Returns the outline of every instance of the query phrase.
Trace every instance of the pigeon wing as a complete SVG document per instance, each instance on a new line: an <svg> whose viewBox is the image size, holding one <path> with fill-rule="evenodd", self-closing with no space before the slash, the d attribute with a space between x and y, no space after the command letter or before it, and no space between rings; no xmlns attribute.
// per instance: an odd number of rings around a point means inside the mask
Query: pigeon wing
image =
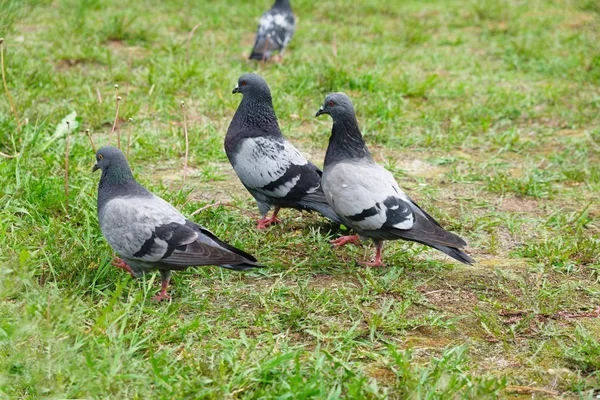
<svg viewBox="0 0 600 400"><path fill-rule="evenodd" d="M190 266L215 265L229 265L243 264L241 268L231 267L235 269L245 269L258 266L254 257L220 240L208 230L186 219L173 207L161 198L155 196L150 198L116 198L107 203L100 220L102 231L112 248L124 258L158 263L177 269L183 269Z"/></svg>
<svg viewBox="0 0 600 400"><path fill-rule="evenodd" d="M298 199L307 194L317 191L320 185L320 171L313 164L309 163L293 145L287 141L279 141L261 137L250 137L242 140L232 161L233 167L242 182L251 192L256 191L266 196L275 198Z"/></svg>
<svg viewBox="0 0 600 400"><path fill-rule="evenodd" d="M149 197L118 197L111 200L106 204L99 216L100 227L106 239L113 249L123 257L151 262L156 262L163 258L170 248L188 244L193 242L197 239L198 235L195 231L185 226L186 220L174 207L164 200L156 196Z"/></svg>
<svg viewBox="0 0 600 400"><path fill-rule="evenodd" d="M463 248L468 244L457 235L442 228L440 224L431 216L423 210L415 203L411 201L411 207L414 211L415 221L411 229L406 231L391 229L394 234L402 238L433 246L443 246L453 248Z"/></svg>
<svg viewBox="0 0 600 400"><path fill-rule="evenodd" d="M274 39L280 49L285 48L293 36L295 29L295 22L293 14L289 12L279 12L274 15L274 21L273 25L271 29L271 35Z"/></svg>
<svg viewBox="0 0 600 400"><path fill-rule="evenodd" d="M295 23L293 14L271 9L263 14L260 18L254 46L253 50L253 54L261 55L266 51L266 59L270 56L271 52L275 50L280 50L286 46L292 38L295 28Z"/></svg>
<svg viewBox="0 0 600 400"><path fill-rule="evenodd" d="M217 238L214 234L205 228L188 220L186 223L185 228L195 232L197 235L197 239L191 243L181 245L170 248L163 258L161 262L174 267L180 267L210 265L235 265L244 264L246 268L232 268L235 269L245 269L255 267L260 267L253 256L226 243Z"/></svg>
<svg viewBox="0 0 600 400"><path fill-rule="evenodd" d="M429 245L435 245L456 248L461 248L466 245L465 241L456 235L443 229L437 221L423 210L406 195L400 188L390 172L375 163L353 165L346 163L340 163L335 166L330 175L326 177L327 189L325 193L335 211L347 221L349 226L359 230L383 230L401 238L418 242Z"/></svg>
<svg viewBox="0 0 600 400"><path fill-rule="evenodd" d="M384 228L399 229L410 229L414 222L414 213L410 206L410 200L398 186L390 172L374 163L363 164L337 163L332 170L325 173L323 185L326 198L338 215L340 215L347 225L361 231L372 231Z"/></svg>

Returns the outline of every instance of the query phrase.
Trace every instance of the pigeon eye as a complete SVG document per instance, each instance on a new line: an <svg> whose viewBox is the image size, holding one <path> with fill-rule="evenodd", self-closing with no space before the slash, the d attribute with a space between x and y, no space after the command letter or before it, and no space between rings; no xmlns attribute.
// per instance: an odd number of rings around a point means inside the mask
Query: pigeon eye
<svg viewBox="0 0 600 400"><path fill-rule="evenodd" d="M102 154L99 154L98 157L99 160L103 160L103 158L104 158Z"/></svg>
<svg viewBox="0 0 600 400"><path fill-rule="evenodd" d="M332 107L335 105L334 101L329 101L328 104L331 108Z"/></svg>
<svg viewBox="0 0 600 400"><path fill-rule="evenodd" d="M242 87L243 86L247 85L247 83L245 80L241 82Z"/></svg>

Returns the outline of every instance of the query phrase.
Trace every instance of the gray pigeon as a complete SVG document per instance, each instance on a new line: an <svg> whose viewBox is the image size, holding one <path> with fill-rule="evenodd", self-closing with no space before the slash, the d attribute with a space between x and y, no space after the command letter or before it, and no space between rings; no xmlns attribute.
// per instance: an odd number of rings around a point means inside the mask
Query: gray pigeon
<svg viewBox="0 0 600 400"><path fill-rule="evenodd" d="M271 95L268 85L260 75L249 73L240 77L232 93L242 93L243 98L231 122L226 135L224 145L227 156L240 180L256 200L262 217L258 222L258 229L263 229L271 224L280 222L276 217L280 208L292 208L301 210L316 211L335 222L340 223L340 219L327 202L320 185L322 172L314 165L305 159L295 147L282 136L273 107ZM275 208L272 218L265 217L271 207Z"/></svg>
<svg viewBox="0 0 600 400"><path fill-rule="evenodd" d="M101 230L108 243L122 258L115 257L113 265L127 271L134 277L139 277L148 271L159 269L162 282L162 290L153 299L160 301L171 297L167 293L171 270L184 270L191 266L217 265L228 269L245 270L260 266L254 257L222 241L205 228L187 219L169 203L151 193L134 179L129 166L122 152L117 147L101 147L96 154L96 163L93 170L101 169L102 173L98 188L98 219Z"/></svg>
<svg viewBox="0 0 600 400"><path fill-rule="evenodd" d="M381 256L383 241L401 239L418 242L434 248L465 264L470 264L475 261L461 250L467 243L458 236L443 229L436 220L423 210L400 189L392 174L374 161L364 141L356 119L354 107L348 96L343 93L333 93L328 95L316 115L329 114L333 120L333 127L325 158L322 185L327 200L342 220L345 225L355 230L359 235L344 236L331 242L336 247L362 239L371 238L376 246L376 256L374 262L362 263L371 266L383 266Z"/></svg>
<svg viewBox="0 0 600 400"><path fill-rule="evenodd" d="M281 59L284 50L293 36L295 29L295 20L289 0L276 0L273 6L261 16L259 23L254 46L251 54L248 58L259 60L269 60L273 51L279 51L279 58Z"/></svg>

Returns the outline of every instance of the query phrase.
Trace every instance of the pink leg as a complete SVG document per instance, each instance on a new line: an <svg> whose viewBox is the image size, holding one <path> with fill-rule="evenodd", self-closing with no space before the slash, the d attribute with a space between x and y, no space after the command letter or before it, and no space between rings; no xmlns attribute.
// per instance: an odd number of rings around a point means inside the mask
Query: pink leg
<svg viewBox="0 0 600 400"><path fill-rule="evenodd" d="M257 228L260 229L264 229L268 227L269 225L274 224L281 223L282 221L278 219L277 220L277 215L280 209L280 207L275 207L274 212L271 218L267 218L265 217L261 218L258 222Z"/></svg>
<svg viewBox="0 0 600 400"><path fill-rule="evenodd" d="M376 249L376 253L375 260L372 262L359 262L359 264L367 266L376 267L384 267L385 265L382 261L382 253L383 241L378 241L380 242L375 242Z"/></svg>
<svg viewBox="0 0 600 400"><path fill-rule="evenodd" d="M343 236L337 239L330 241L330 244L337 248L345 245L348 243L354 243L360 240L358 235L349 235L347 236Z"/></svg>
<svg viewBox="0 0 600 400"><path fill-rule="evenodd" d="M120 268L128 272L131 276L135 278L134 272L133 271L130 266L125 263L122 259L113 254L114 260L111 264L116 267Z"/></svg>
<svg viewBox="0 0 600 400"><path fill-rule="evenodd" d="M161 273L161 277L163 277L161 284L161 291L156 295L151 298L153 300L159 302L163 300L168 299L170 300L171 298L167 293L167 288L169 284L170 280L170 276L167 276L165 280Z"/></svg>

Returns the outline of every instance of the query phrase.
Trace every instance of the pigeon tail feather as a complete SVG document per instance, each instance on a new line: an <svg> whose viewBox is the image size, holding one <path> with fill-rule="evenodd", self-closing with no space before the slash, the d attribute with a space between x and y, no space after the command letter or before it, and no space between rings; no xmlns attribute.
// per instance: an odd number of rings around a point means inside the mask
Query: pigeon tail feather
<svg viewBox="0 0 600 400"><path fill-rule="evenodd" d="M195 224L196 228L203 234L207 236L214 241L224 248L246 259L246 261L249 265L257 262L256 258L249 254L223 241L216 236L208 230L197 224ZM257 263L255 266L259 266Z"/></svg>
<svg viewBox="0 0 600 400"><path fill-rule="evenodd" d="M342 220L334 210L327 202L325 196L321 187L315 192L307 194L297 203L301 206L317 212L336 223L343 224Z"/></svg>
<svg viewBox="0 0 600 400"><path fill-rule="evenodd" d="M299 204L307 208L317 212L334 222L339 224L343 223L341 219L329 204L324 203L310 202L300 201Z"/></svg>
<svg viewBox="0 0 600 400"><path fill-rule="evenodd" d="M463 263L469 265L473 264L475 262L472 258L462 251L460 249L449 247L438 245L427 245L441 251L454 259Z"/></svg>
<svg viewBox="0 0 600 400"><path fill-rule="evenodd" d="M237 264L233 265L229 264L219 265L219 267L220 267L231 270L243 271L252 269L257 268L264 268L264 266L257 264L252 264L246 263L244 264Z"/></svg>
<svg viewBox="0 0 600 400"><path fill-rule="evenodd" d="M249 59L259 60L259 61L263 59L263 54L265 54L261 52L257 52L253 50L249 57ZM270 56L271 55L268 55L264 56L265 61L269 60Z"/></svg>

